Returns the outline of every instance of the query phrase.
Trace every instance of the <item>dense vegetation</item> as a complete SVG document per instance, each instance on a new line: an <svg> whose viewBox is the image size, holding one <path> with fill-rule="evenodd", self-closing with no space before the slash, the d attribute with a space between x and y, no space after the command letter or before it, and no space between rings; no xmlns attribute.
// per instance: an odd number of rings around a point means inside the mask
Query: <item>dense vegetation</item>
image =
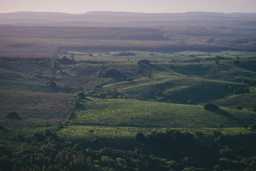
<svg viewBox="0 0 256 171"><path fill-rule="evenodd" d="M202 171L206 170L221 171L225 170L228 171L251 171L256 169L255 148L256 134L252 128L234 129L197 129L199 130L187 129L152 130L129 128L108 128L86 127L62 127L48 129L42 128L32 132L27 130L23 130L15 133L5 130L1 130L1 135L6 137L1 143L1 152L0 165L2 170L97 170L101 171L116 170L116 171L123 170L139 171L150 170L154 171L159 170L168 171L172 170L179 171ZM74 131L81 135L75 135L70 129Z"/></svg>

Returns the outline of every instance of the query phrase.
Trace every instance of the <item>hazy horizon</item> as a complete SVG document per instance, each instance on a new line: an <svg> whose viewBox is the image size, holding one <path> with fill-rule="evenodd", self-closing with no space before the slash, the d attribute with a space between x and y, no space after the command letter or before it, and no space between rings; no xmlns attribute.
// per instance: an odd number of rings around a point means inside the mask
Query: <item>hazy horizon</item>
<svg viewBox="0 0 256 171"><path fill-rule="evenodd" d="M63 0L40 0L36 1L30 0L0 0L0 13L19 12L51 12L74 13L84 13L92 11L100 11L123 12L128 12L151 13L169 13L192 12L210 12L233 13L256 13L256 1L252 0L225 0L224 2L220 0L211 1L207 0L161 0L157 1L153 0L131 0L127 1L121 0L108 0L103 2L99 0L94 0L93 2L86 0L77 0L73 1Z"/></svg>

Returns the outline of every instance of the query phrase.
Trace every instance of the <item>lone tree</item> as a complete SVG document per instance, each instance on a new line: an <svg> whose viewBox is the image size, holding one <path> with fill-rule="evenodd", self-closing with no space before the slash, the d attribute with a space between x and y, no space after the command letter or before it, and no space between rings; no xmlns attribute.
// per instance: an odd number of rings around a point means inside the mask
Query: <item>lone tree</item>
<svg viewBox="0 0 256 171"><path fill-rule="evenodd" d="M11 112L6 115L6 119L17 120L21 120L22 119L17 112Z"/></svg>
<svg viewBox="0 0 256 171"><path fill-rule="evenodd" d="M236 59L232 62L236 65L239 65L240 63L240 57L236 57Z"/></svg>
<svg viewBox="0 0 256 171"><path fill-rule="evenodd" d="M251 124L250 128L253 132L254 131L256 130L256 124L252 125Z"/></svg>
<svg viewBox="0 0 256 171"><path fill-rule="evenodd" d="M67 65L71 65L75 63L75 62L74 58L65 56L62 57L62 58L57 61L60 62L62 64Z"/></svg>
<svg viewBox="0 0 256 171"><path fill-rule="evenodd" d="M54 80L50 80L47 82L47 86L53 90L56 91L58 87L57 88L57 84Z"/></svg>
<svg viewBox="0 0 256 171"><path fill-rule="evenodd" d="M140 142L144 142L146 139L145 135L142 133L137 133L136 136L136 141Z"/></svg>
<svg viewBox="0 0 256 171"><path fill-rule="evenodd" d="M86 95L85 95L84 91L80 91L78 94L78 98L82 100L86 99Z"/></svg>
<svg viewBox="0 0 256 171"><path fill-rule="evenodd" d="M6 131L7 129L3 126L0 125L0 131Z"/></svg>

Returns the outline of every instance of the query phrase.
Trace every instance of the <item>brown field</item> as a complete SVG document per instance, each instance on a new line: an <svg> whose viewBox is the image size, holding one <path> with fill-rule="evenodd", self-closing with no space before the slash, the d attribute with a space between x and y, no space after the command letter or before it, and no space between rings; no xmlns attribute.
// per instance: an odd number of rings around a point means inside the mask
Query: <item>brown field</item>
<svg viewBox="0 0 256 171"><path fill-rule="evenodd" d="M45 93L39 92L23 91L1 90L0 93L0 109L1 113L0 116L1 120L5 120L6 115L11 112L18 112L23 121L27 121L31 122L36 121L44 121L51 122L62 121L66 119L69 113L72 106L72 96L67 94L61 93Z"/></svg>

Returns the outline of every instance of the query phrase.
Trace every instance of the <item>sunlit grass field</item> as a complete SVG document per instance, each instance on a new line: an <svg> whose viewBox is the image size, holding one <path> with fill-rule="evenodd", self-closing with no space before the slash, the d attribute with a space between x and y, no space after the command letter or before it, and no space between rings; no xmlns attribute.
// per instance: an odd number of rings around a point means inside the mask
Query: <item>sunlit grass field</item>
<svg viewBox="0 0 256 171"><path fill-rule="evenodd" d="M222 108L220 113L216 112L212 112L205 110L203 106L199 105L189 105L168 103L160 102L146 101L130 99L93 99L92 101L88 101L84 103L85 110L77 111L76 114L76 118L70 122L74 124L92 125L115 126L125 126L148 127L162 127L185 128L198 128L207 127L211 128L224 127L237 127L252 124L256 122L255 118L256 114L255 112L235 110L236 109Z"/></svg>

